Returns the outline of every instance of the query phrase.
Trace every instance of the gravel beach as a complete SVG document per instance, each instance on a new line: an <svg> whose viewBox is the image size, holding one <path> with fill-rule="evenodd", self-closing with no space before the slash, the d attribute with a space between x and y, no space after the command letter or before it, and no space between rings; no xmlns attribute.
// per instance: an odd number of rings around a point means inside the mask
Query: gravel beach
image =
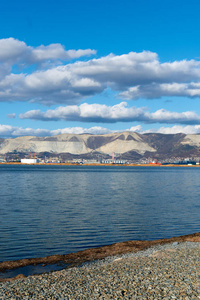
<svg viewBox="0 0 200 300"><path fill-rule="evenodd" d="M0 299L100 299L196 299L200 299L200 242L174 242L169 244L155 246L139 252L109 257L102 260L83 264L81 266L45 274L32 276L15 280L0 283Z"/></svg>

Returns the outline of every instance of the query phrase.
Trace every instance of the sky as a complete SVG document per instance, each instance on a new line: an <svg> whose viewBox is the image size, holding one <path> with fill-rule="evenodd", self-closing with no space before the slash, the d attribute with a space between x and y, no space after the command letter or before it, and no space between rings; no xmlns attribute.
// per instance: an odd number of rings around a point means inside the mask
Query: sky
<svg viewBox="0 0 200 300"><path fill-rule="evenodd" d="M196 0L166 0L114 0L34 0L1 0L0 5L0 138L12 138L25 135L48 136L65 133L81 133L102 134L129 130L140 133L156 132L169 134L182 132L188 134L200 134L200 24L199 20L200 2Z"/></svg>

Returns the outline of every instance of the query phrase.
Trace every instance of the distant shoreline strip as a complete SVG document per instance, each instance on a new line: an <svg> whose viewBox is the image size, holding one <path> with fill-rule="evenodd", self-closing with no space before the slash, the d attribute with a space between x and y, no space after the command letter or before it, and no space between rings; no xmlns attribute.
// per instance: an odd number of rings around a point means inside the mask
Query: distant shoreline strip
<svg viewBox="0 0 200 300"><path fill-rule="evenodd" d="M196 168L200 167L200 165L184 164L152 164L154 163L146 164L99 164L101 163L97 164L92 163L90 164L82 163L84 164L72 163L34 163L28 164L19 162L10 162L8 163L0 163L0 165L38 165L36 166L41 165L45 166L49 165L53 165L60 166L58 165L67 166L111 166L130 167L198 167Z"/></svg>

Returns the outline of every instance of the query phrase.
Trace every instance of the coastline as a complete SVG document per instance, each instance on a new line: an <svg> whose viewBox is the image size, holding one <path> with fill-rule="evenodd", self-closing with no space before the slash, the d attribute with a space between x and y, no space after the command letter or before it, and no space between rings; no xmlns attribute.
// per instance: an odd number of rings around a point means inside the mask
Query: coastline
<svg viewBox="0 0 200 300"><path fill-rule="evenodd" d="M109 164L111 163L106 164L94 163L89 164L85 163L84 164L72 163L37 163L29 164L18 162L9 162L5 163L0 163L0 165L28 165L35 166L33 165L39 166L37 165L47 166L52 165L61 166L59 165L66 166L105 166L110 166L129 167L196 167L196 168L200 167L200 165L196 165L178 164L168 164L164 165L160 164L152 164L154 163L146 164L132 164L134 163L128 164Z"/></svg>
<svg viewBox="0 0 200 300"><path fill-rule="evenodd" d="M0 272L3 272L32 265L36 266L40 264L47 265L62 263L66 265L64 269L66 269L78 266L84 263L91 262L104 259L108 257L119 255L123 255L129 253L136 253L147 249L155 246L175 243L190 242L200 242L200 232L197 233L164 239L161 239L149 241L143 240L145 241L131 241L121 242L110 245L94 248L87 249L79 252L61 255L53 255L44 257L36 258L24 259L12 261L5 261L0 263ZM18 274L18 276L10 278L6 278L0 279L0 282L9 281L20 278ZM22 273L21 278L25 277Z"/></svg>
<svg viewBox="0 0 200 300"><path fill-rule="evenodd" d="M187 242L187 241L154 246L143 251L110 257L100 260L63 270L26 277L20 276L14 280L0 283L0 299L4 300L9 299L31 299L64 299L68 300L77 299L96 299L107 300L120 299L151 300L155 299L162 300L178 299L183 300L196 299L200 299L200 290L199 283L200 265L199 261L200 253L200 246L199 242Z"/></svg>

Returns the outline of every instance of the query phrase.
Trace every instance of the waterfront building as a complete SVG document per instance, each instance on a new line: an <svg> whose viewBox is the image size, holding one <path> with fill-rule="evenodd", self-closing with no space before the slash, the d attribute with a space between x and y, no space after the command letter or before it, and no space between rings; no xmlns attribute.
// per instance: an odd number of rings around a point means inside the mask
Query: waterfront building
<svg viewBox="0 0 200 300"><path fill-rule="evenodd" d="M28 158L24 159L21 159L21 163L26 164L32 164L39 163L39 160L35 158L31 158L27 159Z"/></svg>

